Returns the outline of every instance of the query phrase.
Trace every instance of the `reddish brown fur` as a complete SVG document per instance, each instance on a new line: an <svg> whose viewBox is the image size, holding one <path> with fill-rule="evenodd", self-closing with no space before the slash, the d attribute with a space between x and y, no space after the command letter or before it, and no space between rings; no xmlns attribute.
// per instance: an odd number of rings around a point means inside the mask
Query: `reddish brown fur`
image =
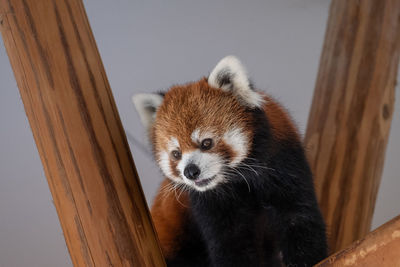
<svg viewBox="0 0 400 267"><path fill-rule="evenodd" d="M230 161L236 156L236 152L228 145L223 141L220 141L215 148L216 152L220 155L225 159L229 161Z"/></svg>
<svg viewBox="0 0 400 267"><path fill-rule="evenodd" d="M179 192L176 196L174 190L168 190L172 183L169 179L165 179L161 185L158 193L155 198L151 211L152 217L158 236L163 253L165 258L171 258L179 248L180 238L182 231L189 202L188 196L186 192ZM179 194L179 203L177 198Z"/></svg>
<svg viewBox="0 0 400 267"><path fill-rule="evenodd" d="M177 168L178 161L173 159L170 159L170 164L171 170L174 176L175 175L177 177L179 177L179 172Z"/></svg>
<svg viewBox="0 0 400 267"><path fill-rule="evenodd" d="M239 127L245 130L250 141L252 137L252 132L251 119L245 115L245 108L241 106L232 94L210 87L205 77L198 82L180 86L176 86L166 93L163 103L158 111L154 130L156 151L167 150L167 143L172 136L178 139L182 152L190 151L197 148L191 139L191 135L194 130L199 128L205 131L210 131L219 136L232 127Z"/></svg>
<svg viewBox="0 0 400 267"><path fill-rule="evenodd" d="M197 148L198 144L193 143L191 136L192 132L198 128L207 131L211 131L218 136L222 136L230 127L238 127L244 129L249 139L253 137L252 119L246 116L245 109L235 98L232 94L210 87L205 78L198 82L174 87L165 95L164 102L158 111L155 126L152 130L152 139L155 151L167 150L167 143L172 136L177 138L183 153ZM162 189L172 183L168 178L162 182L161 188L154 201L151 212L164 254L165 258L171 258L179 248L180 237L189 203L188 196L185 191L181 194L178 202L174 192L163 194ZM263 109L269 121L273 137L277 140L300 140L299 135L287 112L276 102L272 98L265 96L266 101ZM231 159L235 156L235 152L221 140L210 152L215 152L227 159ZM176 162L171 162L171 169L177 177Z"/></svg>
<svg viewBox="0 0 400 267"><path fill-rule="evenodd" d="M296 127L293 122L288 113L281 105L268 96L265 96L266 103L263 108L266 115L268 119L271 129L273 137L278 140L296 140L296 141L300 140L300 137Z"/></svg>

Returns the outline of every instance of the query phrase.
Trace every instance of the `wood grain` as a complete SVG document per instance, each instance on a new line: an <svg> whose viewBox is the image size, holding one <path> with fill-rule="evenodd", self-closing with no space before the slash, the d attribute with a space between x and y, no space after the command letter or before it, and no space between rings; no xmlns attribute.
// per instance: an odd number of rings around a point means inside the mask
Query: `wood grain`
<svg viewBox="0 0 400 267"><path fill-rule="evenodd" d="M369 234L364 238L354 243L349 247L333 255L316 265L314 267L340 267L349 266L372 267L393 267L400 266L400 215L398 217L385 224Z"/></svg>
<svg viewBox="0 0 400 267"><path fill-rule="evenodd" d="M322 211L328 227L331 250L336 251L365 236L369 231L382 172L385 154L393 112L396 78L399 60L400 42L400 0L365 0L361 1L333 0L331 6L321 61L305 139L308 156L314 175L317 194Z"/></svg>
<svg viewBox="0 0 400 267"><path fill-rule="evenodd" d="M101 60L81 0L0 0L1 29L3 38L38 149L72 260L75 266L165 266L165 265L139 180Z"/></svg>

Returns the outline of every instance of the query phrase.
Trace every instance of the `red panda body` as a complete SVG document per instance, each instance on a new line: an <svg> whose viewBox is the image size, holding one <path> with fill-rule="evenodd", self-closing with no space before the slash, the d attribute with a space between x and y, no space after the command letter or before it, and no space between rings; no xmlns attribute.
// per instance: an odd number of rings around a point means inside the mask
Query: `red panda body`
<svg viewBox="0 0 400 267"><path fill-rule="evenodd" d="M163 95L141 95L133 99L142 119L148 128L155 157L161 169L166 176L153 203L151 213L168 266L311 266L325 257L327 253L325 227L316 201L311 174L298 133L286 111L275 101L264 94L254 91L240 62L235 57L227 57L218 64L209 77L193 83L173 87Z"/></svg>

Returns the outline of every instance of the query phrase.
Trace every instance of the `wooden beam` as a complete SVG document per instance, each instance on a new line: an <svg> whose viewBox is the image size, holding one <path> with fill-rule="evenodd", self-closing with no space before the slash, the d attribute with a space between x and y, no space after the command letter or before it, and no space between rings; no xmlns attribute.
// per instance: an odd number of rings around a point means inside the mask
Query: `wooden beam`
<svg viewBox="0 0 400 267"><path fill-rule="evenodd" d="M0 0L1 29L3 38L32 130L58 214L72 261L75 266L161 266L165 265L150 217L144 196L123 129L87 17L81 0L62 0L58 1L38 0Z"/></svg>
<svg viewBox="0 0 400 267"><path fill-rule="evenodd" d="M387 267L400 266L400 215L398 217L385 224L369 234L364 238L354 243L349 247L333 255L314 266L316 267L327 267L358 266L362 267L369 266Z"/></svg>
<svg viewBox="0 0 400 267"><path fill-rule="evenodd" d="M369 232L377 194L380 182L394 105L394 98L400 48L400 0L365 0L361 1L333 0L331 5L326 34L314 96L305 137L305 143L308 150L308 156L314 175L317 194L322 211L327 224L331 250L336 251L345 247Z"/></svg>

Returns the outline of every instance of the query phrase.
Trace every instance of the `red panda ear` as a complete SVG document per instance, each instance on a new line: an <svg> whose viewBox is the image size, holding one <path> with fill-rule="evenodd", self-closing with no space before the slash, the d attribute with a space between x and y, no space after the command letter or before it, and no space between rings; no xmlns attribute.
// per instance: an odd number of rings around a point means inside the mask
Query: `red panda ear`
<svg viewBox="0 0 400 267"><path fill-rule="evenodd" d="M154 122L157 110L162 103L163 101L163 96L159 94L141 93L143 94L136 94L132 96L132 100L139 115L143 125L148 129L151 127Z"/></svg>
<svg viewBox="0 0 400 267"><path fill-rule="evenodd" d="M262 96L251 88L250 82L245 69L239 60L239 59L234 56L227 56L220 61L213 70L209 76L208 81L209 85L216 88L220 88L225 91L232 92L236 96L240 103L251 108L258 108L262 107L264 101Z"/></svg>

